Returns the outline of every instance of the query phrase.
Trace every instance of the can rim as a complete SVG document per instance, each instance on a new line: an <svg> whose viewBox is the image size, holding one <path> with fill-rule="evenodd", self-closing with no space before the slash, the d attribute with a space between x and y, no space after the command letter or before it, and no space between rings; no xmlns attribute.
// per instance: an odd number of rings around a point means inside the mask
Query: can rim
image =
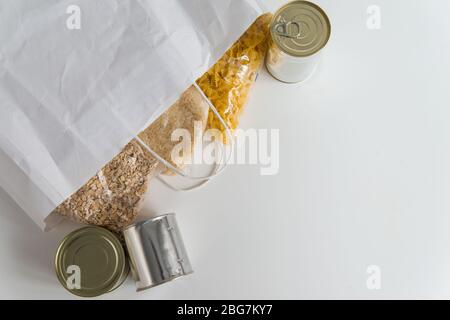
<svg viewBox="0 0 450 320"><path fill-rule="evenodd" d="M157 221L170 216L175 216L175 213L169 213L165 214L162 214L152 218L149 218L145 220L139 221L129 225L122 230L122 232L124 232L129 229L132 228L145 225L149 223Z"/></svg>
<svg viewBox="0 0 450 320"><path fill-rule="evenodd" d="M125 281L129 273L130 269L127 264L125 251L119 239L110 231L104 228L96 226L87 226L75 230L71 232L63 238L56 251L54 263L55 272L60 283L70 293L80 297L90 298L114 291L117 288ZM117 253L117 260L120 265L115 275L108 284L96 290L70 290L67 286L66 278L64 278L62 269L61 268L61 260L62 255L61 253L70 242L71 238L80 233L87 231L89 229L94 230L103 234L113 245Z"/></svg>
<svg viewBox="0 0 450 320"><path fill-rule="evenodd" d="M328 16L324 10L318 5L312 2L305 0L294 0L287 3L277 10L274 14L271 21L270 25L270 29L269 31L271 36L270 39L273 44L284 53L290 56L297 57L308 57L312 56L322 50L327 44L331 38L332 28L331 22ZM273 40L274 38L272 27L275 20L279 15L281 11L287 7L296 3L309 5L313 7L319 11L324 18L328 29L326 40L323 44L313 51L305 55L300 54L298 55L294 55L282 47L275 41Z"/></svg>

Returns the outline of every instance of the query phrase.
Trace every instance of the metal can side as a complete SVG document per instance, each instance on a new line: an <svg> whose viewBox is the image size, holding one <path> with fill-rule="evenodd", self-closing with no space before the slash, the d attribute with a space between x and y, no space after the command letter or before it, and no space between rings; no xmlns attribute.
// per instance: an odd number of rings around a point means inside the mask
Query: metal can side
<svg viewBox="0 0 450 320"><path fill-rule="evenodd" d="M136 223L126 228L123 232L129 256L132 273L134 279L136 283L137 291L142 291L173 280L180 277L193 273L193 272L174 214L166 214L144 221Z"/></svg>

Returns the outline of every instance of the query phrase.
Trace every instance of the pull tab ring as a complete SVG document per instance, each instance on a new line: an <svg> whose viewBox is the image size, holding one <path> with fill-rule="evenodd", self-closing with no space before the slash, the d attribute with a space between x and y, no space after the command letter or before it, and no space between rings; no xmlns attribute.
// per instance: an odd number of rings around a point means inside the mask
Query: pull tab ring
<svg viewBox="0 0 450 320"><path fill-rule="evenodd" d="M282 21L277 24L275 24L273 28L276 34L276 35L287 38L294 39L299 39L301 35L301 28L299 23L295 21L291 21L287 22ZM290 26L295 26L298 32L294 34L292 31L292 27Z"/></svg>

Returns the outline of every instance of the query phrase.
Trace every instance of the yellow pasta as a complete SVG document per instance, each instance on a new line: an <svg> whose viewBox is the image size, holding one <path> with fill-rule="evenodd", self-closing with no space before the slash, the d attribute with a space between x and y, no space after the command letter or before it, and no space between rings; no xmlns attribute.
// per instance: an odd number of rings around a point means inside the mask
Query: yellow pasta
<svg viewBox="0 0 450 320"><path fill-rule="evenodd" d="M238 124L239 117L247 99L250 88L254 82L259 69L264 59L267 49L267 42L269 31L269 26L272 15L268 13L261 16L255 21L243 35L223 56L210 70L197 80L197 83L216 108L224 120L231 129L235 129ZM224 127L211 110L208 117L208 128L217 129L224 131Z"/></svg>

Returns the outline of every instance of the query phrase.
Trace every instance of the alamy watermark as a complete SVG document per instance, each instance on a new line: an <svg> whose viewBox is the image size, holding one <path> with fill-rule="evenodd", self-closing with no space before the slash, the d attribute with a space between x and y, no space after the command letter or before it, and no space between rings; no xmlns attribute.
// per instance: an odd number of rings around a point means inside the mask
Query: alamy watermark
<svg viewBox="0 0 450 320"><path fill-rule="evenodd" d="M66 282L66 285L69 290L80 290L81 288L81 270L79 266L75 265L70 265L69 267L68 265L66 272L68 275Z"/></svg>
<svg viewBox="0 0 450 320"><path fill-rule="evenodd" d="M224 144L224 135L219 129L211 129L203 130L203 126L201 120L194 123L193 137L191 131L183 128L175 129L172 133L171 138L172 142L177 142L173 148L171 154L171 161L178 165L193 165L202 164L211 165L216 163L221 164L239 164L260 165L260 175L276 175L279 171L279 166L280 140L279 129L236 129L233 133L234 143L229 142Z"/></svg>
<svg viewBox="0 0 450 320"><path fill-rule="evenodd" d="M381 268L377 265L371 265L367 267L366 271L368 275L368 277L366 281L366 286L368 290L380 290L381 288Z"/></svg>
<svg viewBox="0 0 450 320"><path fill-rule="evenodd" d="M370 30L377 30L381 29L381 8L377 5L370 5L367 9L367 13L368 17L366 23L367 28Z"/></svg>
<svg viewBox="0 0 450 320"><path fill-rule="evenodd" d="M66 12L69 16L66 20L66 27L70 30L80 30L81 28L81 9L79 6L75 5L71 5L67 7Z"/></svg>

